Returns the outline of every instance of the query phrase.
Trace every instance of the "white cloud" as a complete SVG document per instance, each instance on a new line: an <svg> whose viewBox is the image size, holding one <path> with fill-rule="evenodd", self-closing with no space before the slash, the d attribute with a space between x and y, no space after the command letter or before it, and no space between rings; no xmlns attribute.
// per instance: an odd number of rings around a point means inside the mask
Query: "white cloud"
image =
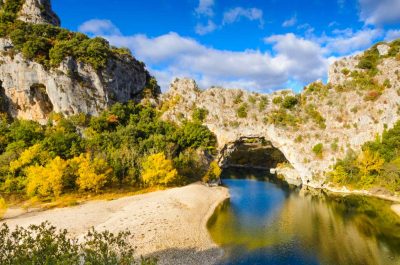
<svg viewBox="0 0 400 265"><path fill-rule="evenodd" d="M120 35L121 33L117 27L109 20L92 19L92 20L87 21L81 25L79 26L78 30L85 33L90 33L96 35Z"/></svg>
<svg viewBox="0 0 400 265"><path fill-rule="evenodd" d="M291 33L266 37L264 41L272 47L271 51L250 50L238 51L221 50L206 46L191 38L181 36L173 32L156 37L150 37L138 34L130 36L123 36L116 27L106 21L104 25L108 24L104 32L97 27L86 27L86 33L93 34L108 32L108 34L99 34L108 39L112 45L129 47L138 59L144 61L152 72L156 76L164 90L175 77L188 77L196 79L201 88L213 85L219 85L227 87L238 87L267 92L273 90L286 87L287 83L298 83L303 84L326 77L328 65L338 57L356 52L361 49L367 48L378 38L383 37L383 31L367 28L354 32L350 29L335 29L331 35L315 36L310 31L310 36L300 37ZM388 32L387 36L397 36L398 32L394 30ZM304 29L313 28L308 24ZM94 29L91 33L89 29Z"/></svg>
<svg viewBox="0 0 400 265"><path fill-rule="evenodd" d="M283 27L290 27L294 26L297 22L297 16L295 15L289 19L284 21L282 24Z"/></svg>
<svg viewBox="0 0 400 265"><path fill-rule="evenodd" d="M252 21L258 21L261 28L264 24L263 16L263 12L261 9L255 8L248 8L236 7L225 12L223 16L223 20L222 25L231 24L238 21L242 18L246 18Z"/></svg>
<svg viewBox="0 0 400 265"><path fill-rule="evenodd" d="M198 15L202 15L210 17L214 15L213 8L214 4L214 0L199 0L199 4L195 11Z"/></svg>
<svg viewBox="0 0 400 265"><path fill-rule="evenodd" d="M390 30L386 32L385 40L390 41L397 39L399 39L400 37L400 30Z"/></svg>
<svg viewBox="0 0 400 265"><path fill-rule="evenodd" d="M345 7L346 1L347 0L337 0L337 2L340 8L343 9Z"/></svg>
<svg viewBox="0 0 400 265"><path fill-rule="evenodd" d="M318 42L323 44L327 50L327 53L338 53L342 55L351 53L355 51L364 49L368 48L379 38L383 36L383 31L378 29L362 29L356 32L348 28L343 30L333 30L332 32L335 36L324 36L317 38Z"/></svg>
<svg viewBox="0 0 400 265"><path fill-rule="evenodd" d="M393 23L400 22L400 0L359 0L360 10L360 19L366 23L370 25L380 25L388 23Z"/></svg>
<svg viewBox="0 0 400 265"><path fill-rule="evenodd" d="M195 32L200 35L204 35L209 33L212 32L217 29L217 27L215 23L211 20L208 20L207 24L205 25L199 23L196 25Z"/></svg>
<svg viewBox="0 0 400 265"><path fill-rule="evenodd" d="M257 50L233 51L217 49L203 45L193 39L181 36L176 33L172 32L153 38L143 35L124 36L119 34L115 35L102 35L114 45L128 47L139 60L143 60L159 81L164 90L175 77L188 77L196 79L200 86L205 87L213 85L219 85L227 87L238 87L261 91L268 91L279 88L284 88L289 80L302 83L306 83L325 76L327 65L327 60L323 58L323 49L315 43L298 37L292 34L270 36L265 41L272 45L274 54Z"/></svg>

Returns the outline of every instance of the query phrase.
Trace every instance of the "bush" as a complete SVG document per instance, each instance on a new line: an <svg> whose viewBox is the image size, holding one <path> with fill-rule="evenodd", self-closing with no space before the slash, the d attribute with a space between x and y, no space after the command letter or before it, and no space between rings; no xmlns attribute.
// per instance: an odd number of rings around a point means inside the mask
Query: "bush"
<svg viewBox="0 0 400 265"><path fill-rule="evenodd" d="M220 176L222 172L221 168L219 166L217 161L212 161L214 162L211 162L210 166L207 172L204 176L202 180L204 181L202 182L208 183L219 180Z"/></svg>
<svg viewBox="0 0 400 265"><path fill-rule="evenodd" d="M192 115L192 119L195 121L202 123L206 119L208 114L208 110L203 108L195 108Z"/></svg>
<svg viewBox="0 0 400 265"><path fill-rule="evenodd" d="M237 109L236 113L237 111L237 117L240 118L245 118L247 117L248 105L245 103L244 103Z"/></svg>
<svg viewBox="0 0 400 265"><path fill-rule="evenodd" d="M283 108L287 109L291 109L295 107L298 103L298 99L296 97L292 96L287 96L283 99L282 106Z"/></svg>
<svg viewBox="0 0 400 265"><path fill-rule="evenodd" d="M264 96L263 95L260 99L258 106L260 112L265 110L269 102L268 97Z"/></svg>
<svg viewBox="0 0 400 265"><path fill-rule="evenodd" d="M280 110L273 111L268 115L267 120L268 123L274 124L278 126L290 126L294 127L297 126L298 122L298 119L294 116L289 113L284 109L278 109Z"/></svg>
<svg viewBox="0 0 400 265"><path fill-rule="evenodd" d="M5 198L0 197L0 220L1 220L5 213L7 209L7 205L4 199Z"/></svg>
<svg viewBox="0 0 400 265"><path fill-rule="evenodd" d="M313 153L317 156L317 157L322 158L323 152L323 144L321 143L317 144L312 148Z"/></svg>
<svg viewBox="0 0 400 265"><path fill-rule="evenodd" d="M325 129L326 127L325 120L321 114L317 111L315 106L311 104L310 104L306 106L306 112L313 120L321 129Z"/></svg>
<svg viewBox="0 0 400 265"><path fill-rule="evenodd" d="M370 91L365 95L364 100L369 101L374 101L378 99L380 97L381 93L377 91Z"/></svg>
<svg viewBox="0 0 400 265"><path fill-rule="evenodd" d="M278 96L276 97L274 97L272 101L274 103L272 104L279 105L282 103L283 99L282 97Z"/></svg>
<svg viewBox="0 0 400 265"><path fill-rule="evenodd" d="M34 264L40 265L53 264L66 264L73 265L88 264L133 265L137 264L146 265L155 265L158 259L152 258L142 258L140 262L134 259L134 247L128 243L130 232L121 232L114 234L107 231L101 232L97 232L92 228L86 235L82 241L74 238L69 238L67 230L58 230L53 226L46 222L39 225L31 225L27 228L17 227L14 231L10 231L7 225L3 224L0 229L0 263L13 265Z"/></svg>
<svg viewBox="0 0 400 265"><path fill-rule="evenodd" d="M167 159L164 153L160 153L156 154L150 155L149 154L142 164L142 178L145 183L152 186L157 185L165 186L169 186L179 184L180 179L177 170L175 169L171 160Z"/></svg>

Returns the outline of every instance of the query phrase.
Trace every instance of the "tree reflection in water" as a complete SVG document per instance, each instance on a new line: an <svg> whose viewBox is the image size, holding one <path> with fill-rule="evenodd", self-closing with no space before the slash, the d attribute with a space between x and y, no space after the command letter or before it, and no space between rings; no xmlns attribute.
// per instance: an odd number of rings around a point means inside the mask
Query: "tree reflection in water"
<svg viewBox="0 0 400 265"><path fill-rule="evenodd" d="M400 219L390 209L390 203L377 199L354 196L328 196L321 192L304 190L291 192L272 183L250 180L226 180L225 182L230 189L231 198L220 205L208 223L210 233L214 241L225 249L227 264L265 264L270 261L273 265L288 264L383 265L400 264Z"/></svg>

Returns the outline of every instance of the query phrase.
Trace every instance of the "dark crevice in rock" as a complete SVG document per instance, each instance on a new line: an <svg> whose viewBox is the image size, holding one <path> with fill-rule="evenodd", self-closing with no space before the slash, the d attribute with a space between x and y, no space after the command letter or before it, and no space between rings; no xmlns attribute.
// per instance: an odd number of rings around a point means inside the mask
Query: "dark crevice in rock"
<svg viewBox="0 0 400 265"><path fill-rule="evenodd" d="M273 146L271 142L259 137L242 137L236 141L232 143L227 144L222 150L220 156L219 162L221 166L225 168L230 167L254 168L261 169L267 169L275 168L281 163L288 163L287 159L281 151Z"/></svg>
<svg viewBox="0 0 400 265"><path fill-rule="evenodd" d="M46 86L42 84L33 84L30 88L30 93L29 97L33 104L36 102L40 107L41 111L46 115L50 114L53 110L53 105L48 95L46 90Z"/></svg>

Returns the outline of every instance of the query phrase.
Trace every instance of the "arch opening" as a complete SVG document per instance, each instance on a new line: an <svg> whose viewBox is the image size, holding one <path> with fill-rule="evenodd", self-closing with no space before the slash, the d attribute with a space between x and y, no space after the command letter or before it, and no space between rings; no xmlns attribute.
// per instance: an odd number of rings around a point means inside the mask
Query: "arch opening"
<svg viewBox="0 0 400 265"><path fill-rule="evenodd" d="M297 186L301 185L301 179L297 177L292 166L283 153L270 142L263 137L242 137L237 140L226 145L221 151L219 161L220 165L229 176L233 172L240 170L243 176L243 171L248 172L250 176L254 176L257 178L269 178L267 179L276 178L284 179L290 184Z"/></svg>

